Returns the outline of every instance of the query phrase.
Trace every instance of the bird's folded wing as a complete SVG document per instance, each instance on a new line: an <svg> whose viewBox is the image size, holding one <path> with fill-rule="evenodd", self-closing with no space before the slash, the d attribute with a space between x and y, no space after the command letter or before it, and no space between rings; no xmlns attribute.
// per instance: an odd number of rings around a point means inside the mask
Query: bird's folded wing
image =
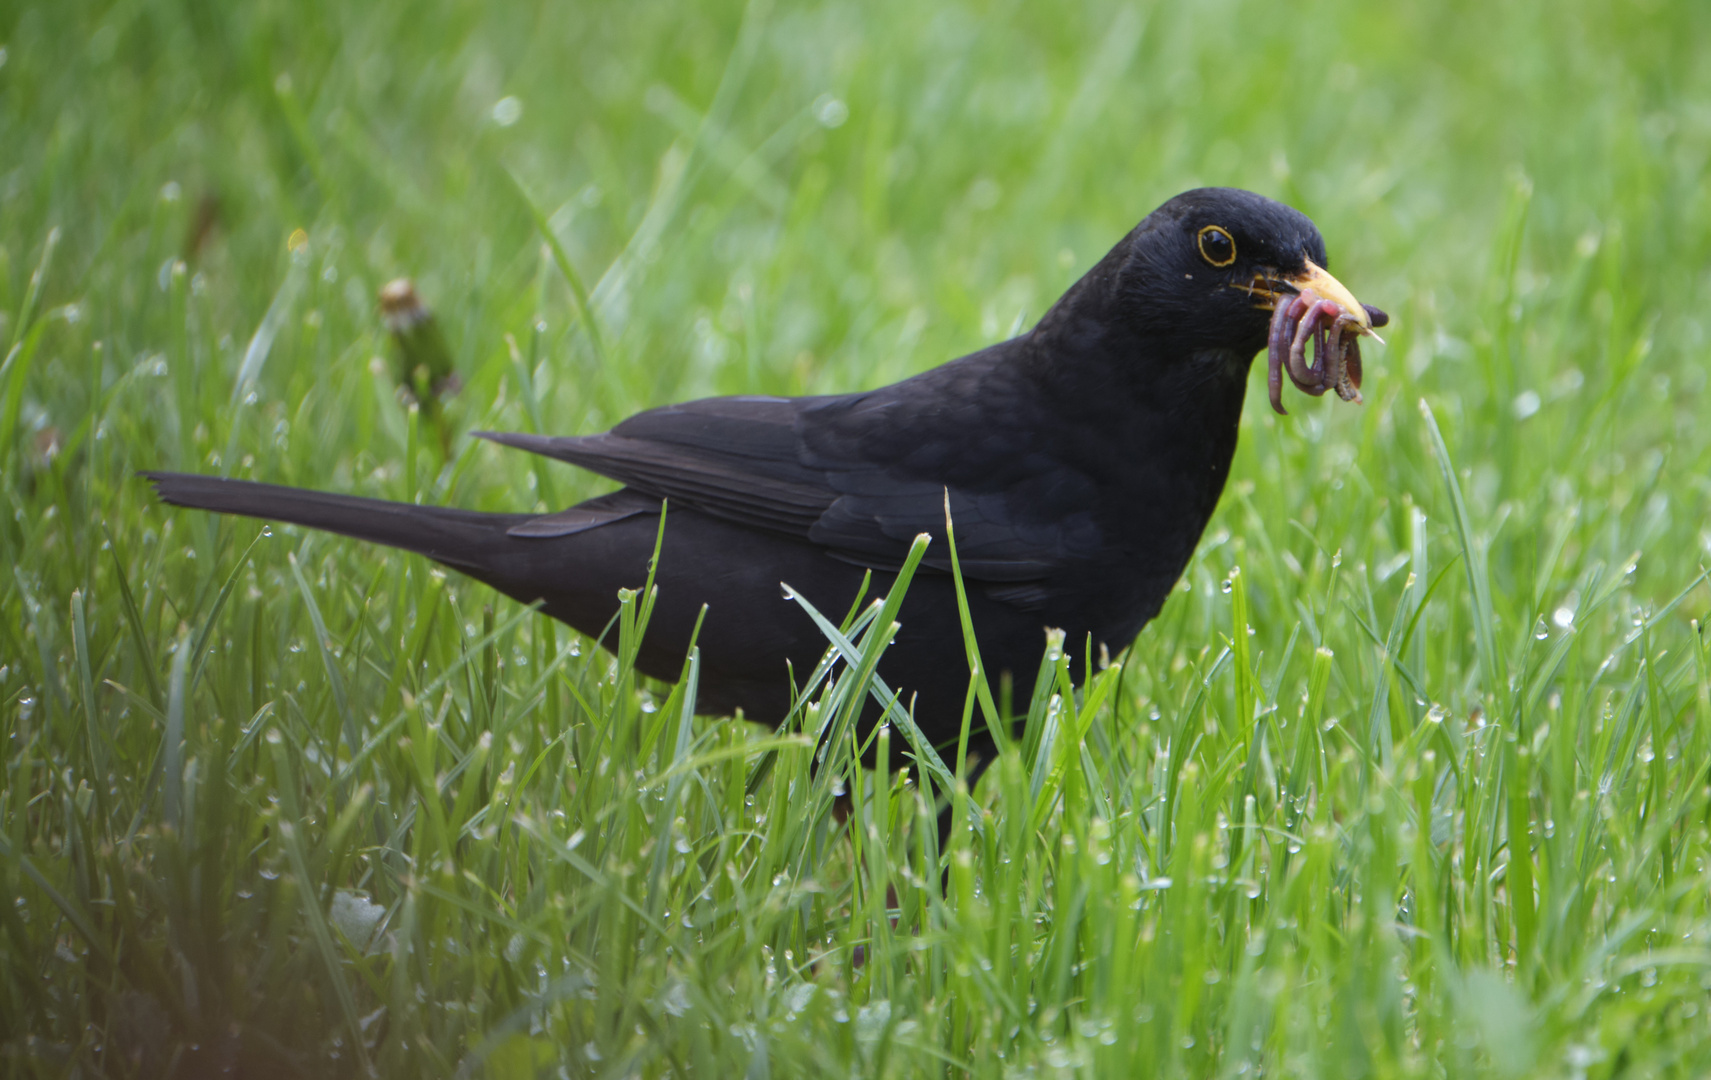
<svg viewBox="0 0 1711 1080"><path fill-rule="evenodd" d="M514 537L542 539L561 537L589 530L640 514L659 512L658 499L625 488L584 502L558 512L529 518L507 529L507 534Z"/></svg>
<svg viewBox="0 0 1711 1080"><path fill-rule="evenodd" d="M631 417L606 434L559 437L479 432L483 438L565 461L619 481L634 489L738 523L793 535L805 535L838 495L826 485L824 473L801 465L794 426L799 399L738 397L704 400L652 410Z"/></svg>
<svg viewBox="0 0 1711 1080"><path fill-rule="evenodd" d="M484 438L569 462L624 483L631 489L737 523L810 540L840 559L879 570L897 569L917 534L943 535L948 495L962 572L970 579L1000 584L1043 580L1066 559L1098 546L1083 476L1057 467L1033 476L1020 456L991 461L973 477L935 465L968 449L965 435L950 425L943 430L886 431L888 410L845 408L854 399L737 397L704 400L643 412L601 435L566 437L481 433ZM925 564L948 571L949 550L934 544ZM848 438L852 412L863 413L860 437ZM816 425L839 425L832 437L816 437Z"/></svg>

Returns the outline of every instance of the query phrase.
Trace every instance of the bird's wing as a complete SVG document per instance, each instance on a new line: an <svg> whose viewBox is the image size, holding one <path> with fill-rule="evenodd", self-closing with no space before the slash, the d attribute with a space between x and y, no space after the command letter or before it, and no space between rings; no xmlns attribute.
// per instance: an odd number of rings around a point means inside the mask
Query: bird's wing
<svg viewBox="0 0 1711 1080"><path fill-rule="evenodd" d="M917 379L866 394L813 398L735 397L696 401L640 413L601 435L574 437L484 434L486 438L579 465L645 493L744 525L808 539L840 559L879 570L897 569L917 534L942 535L948 495L962 572L971 580L1018 585L1045 580L1065 561L1089 555L1100 548L1092 480L1040 448L1029 407L988 382L977 388L982 371L945 366ZM1039 588L1009 588L1003 598L1021 607L1037 607L1049 597ZM949 550L935 544L925 565L948 571Z"/></svg>
<svg viewBox="0 0 1711 1080"><path fill-rule="evenodd" d="M842 558L879 569L894 569L917 534L942 535L948 499L962 572L972 580L1018 583L1047 579L1064 561L1090 554L1098 547L1092 480L1038 447L1038 426L1028 423L1027 409L1013 410L990 399L879 392L858 398L829 401L815 407L802 431L804 461L822 472L837 497L810 528L809 538ZM925 565L948 571L949 550L939 545L930 550Z"/></svg>
<svg viewBox="0 0 1711 1080"><path fill-rule="evenodd" d="M838 496L827 486L824 473L801 464L795 425L803 404L815 399L732 397L701 400L647 411L627 419L608 432L589 436L554 437L503 433L479 433L483 438L565 461L619 481L636 490L751 527L804 536Z"/></svg>

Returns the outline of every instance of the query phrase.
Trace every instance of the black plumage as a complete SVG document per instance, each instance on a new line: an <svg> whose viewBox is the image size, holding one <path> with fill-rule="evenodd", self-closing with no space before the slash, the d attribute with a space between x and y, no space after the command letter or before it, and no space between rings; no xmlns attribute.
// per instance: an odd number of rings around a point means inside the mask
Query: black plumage
<svg viewBox="0 0 1711 1080"><path fill-rule="evenodd" d="M1357 304L1325 271L1324 243L1308 218L1274 201L1233 189L1200 189L1175 197L1146 218L1063 296L1030 332L881 389L829 397L723 397L649 410L595 436L483 435L488 439L574 464L621 482L622 489L550 515L490 514L392 503L161 471L147 474L167 503L305 525L410 550L457 569L590 634L599 633L617 609L616 591L644 582L663 500L670 501L658 574L659 598L637 661L643 673L675 678L704 602L699 710L777 723L790 705L787 661L798 674L811 670L828 644L804 613L780 593L784 581L828 614L846 611L868 570L882 595L918 533L942 536L947 493L982 656L990 672L1011 672L1018 700L1026 701L1050 627L1062 628L1072 652L1089 640L1116 653L1156 614L1193 552L1229 474L1251 360L1268 342L1273 307L1304 297L1343 302L1328 316L1354 338L1385 319ZM946 742L959 730L968 674L945 544L933 544L902 608L899 637L881 664L880 675L913 702L917 721L931 740Z"/></svg>

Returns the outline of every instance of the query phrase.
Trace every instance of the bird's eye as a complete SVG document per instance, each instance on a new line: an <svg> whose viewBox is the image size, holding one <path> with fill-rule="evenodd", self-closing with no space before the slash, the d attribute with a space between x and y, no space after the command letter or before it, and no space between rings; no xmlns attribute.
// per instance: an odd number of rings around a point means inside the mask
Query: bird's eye
<svg viewBox="0 0 1711 1080"><path fill-rule="evenodd" d="M1216 225L1210 225L1201 229L1198 234L1198 244L1201 255L1212 266L1222 268L1232 264L1236 257L1236 248L1234 240L1226 230Z"/></svg>

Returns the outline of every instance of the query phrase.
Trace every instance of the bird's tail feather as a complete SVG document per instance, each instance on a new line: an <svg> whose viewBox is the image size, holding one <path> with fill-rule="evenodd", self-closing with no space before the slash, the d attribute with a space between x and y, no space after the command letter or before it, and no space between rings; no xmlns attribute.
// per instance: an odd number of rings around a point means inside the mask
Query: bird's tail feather
<svg viewBox="0 0 1711 1080"><path fill-rule="evenodd" d="M168 504L300 525L418 553L444 564L483 577L496 551L515 544L505 530L533 517L525 514L493 514L340 495L284 486L190 474L151 471L140 474L152 483L161 499Z"/></svg>

